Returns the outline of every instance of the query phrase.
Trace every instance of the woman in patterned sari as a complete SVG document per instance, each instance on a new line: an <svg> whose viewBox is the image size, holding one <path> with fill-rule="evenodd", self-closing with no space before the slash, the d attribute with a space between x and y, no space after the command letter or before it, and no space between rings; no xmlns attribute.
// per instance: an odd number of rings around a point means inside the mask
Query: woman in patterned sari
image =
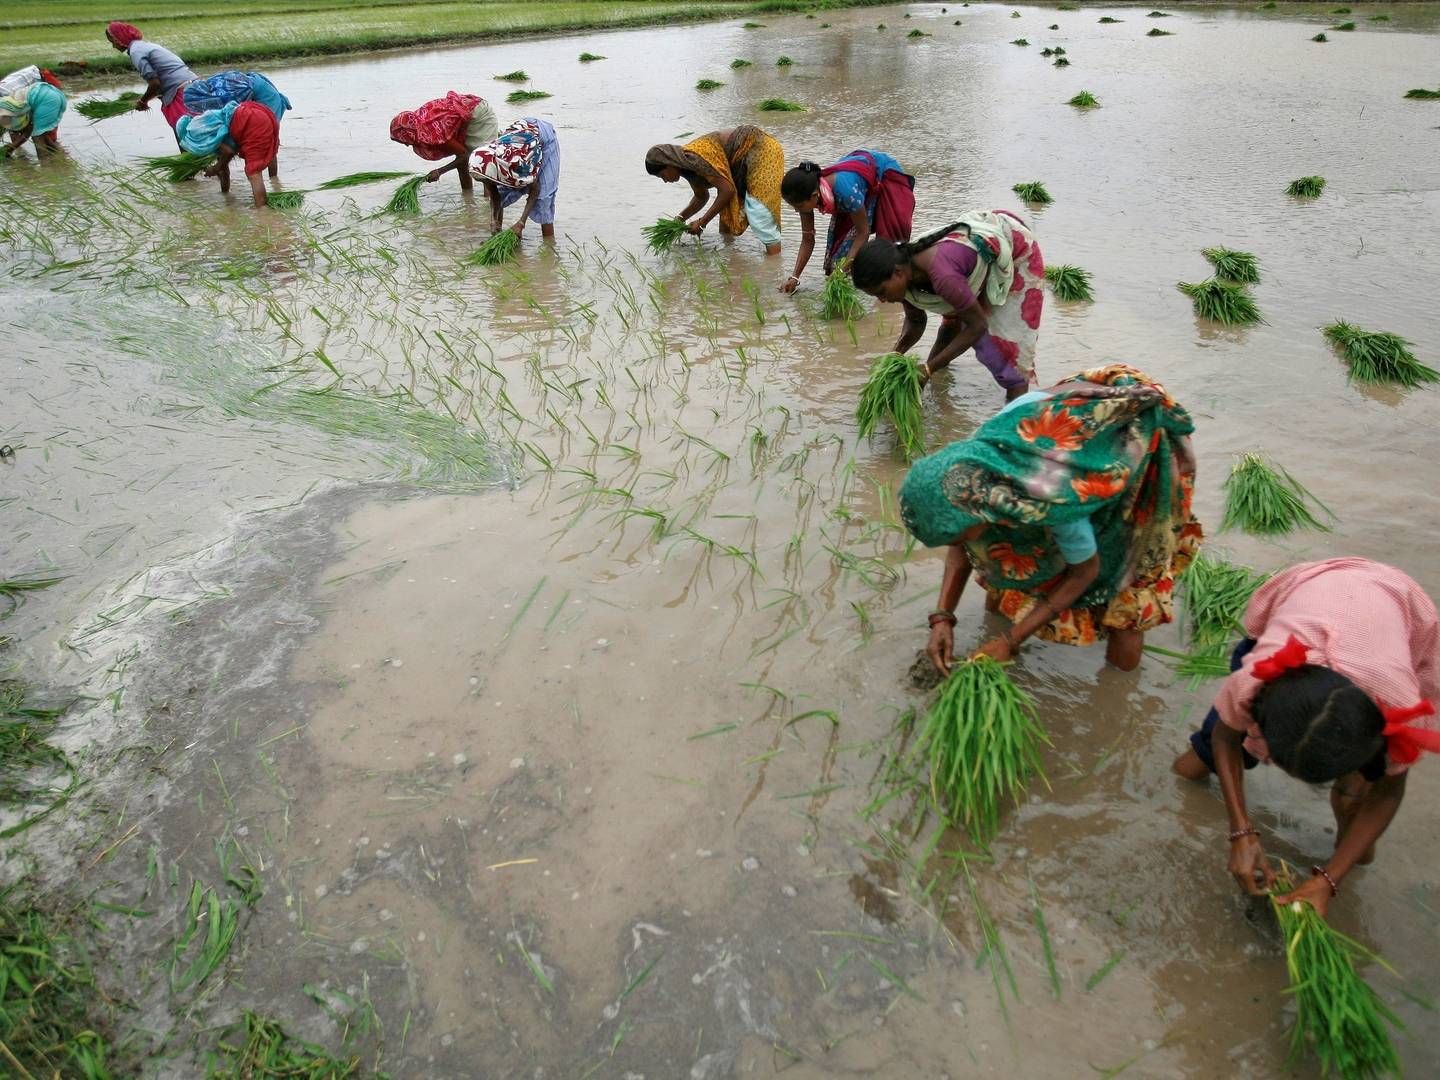
<svg viewBox="0 0 1440 1080"><path fill-rule="evenodd" d="M986 610L1002 612L1014 624L979 650L1001 661L1013 658L1021 642L1031 637L1083 646L1107 638L1107 661L1125 671L1138 666L1146 630L1173 620L1173 583L1198 548L1204 533L1190 511L1194 479L1190 417L1159 384L1134 368L1116 364L1076 374L1046 391L1027 392L982 426L973 437L918 460L905 479L900 496L904 524L927 547L949 545L937 611L930 614L929 658L943 675L952 664L956 605L972 570L987 592Z"/></svg>
<svg viewBox="0 0 1440 1080"><path fill-rule="evenodd" d="M721 235L740 236L751 226L770 256L781 251L780 188L785 169L783 147L774 137L754 125L744 125L708 134L685 144L658 144L646 152L646 172L670 184L685 178L692 188L693 198L677 217L688 222L691 234L699 235L712 218L719 217ZM715 196L708 210L698 218L690 219L704 207L713 189Z"/></svg>
<svg viewBox="0 0 1440 1080"><path fill-rule="evenodd" d="M483 184L492 209L492 223L497 232L503 228L503 209L524 196L525 202L520 217L510 229L521 236L527 222L532 220L540 225L543 238L553 238L559 175L559 145L554 126L542 119L530 117L514 121L493 141L476 149L470 158L471 174Z"/></svg>

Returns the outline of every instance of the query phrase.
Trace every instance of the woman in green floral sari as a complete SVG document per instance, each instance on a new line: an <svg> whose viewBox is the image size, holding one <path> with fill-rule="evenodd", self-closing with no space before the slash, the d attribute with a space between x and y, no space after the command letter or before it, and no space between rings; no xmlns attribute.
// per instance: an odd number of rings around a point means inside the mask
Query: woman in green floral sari
<svg viewBox="0 0 1440 1080"><path fill-rule="evenodd" d="M1194 427L1187 413L1152 379L1135 369L1117 364L1080 373L1045 391L1030 392L1010 403L968 440L958 442L914 463L899 494L904 523L926 547L948 546L938 608L930 616L929 657L942 675L948 674L953 658L955 608L972 570L987 590L987 610L1004 613L1014 625L978 650L1003 662L1031 635L1076 646L1107 639L1107 661L1125 671L1138 666L1145 630L1173 620L1173 582L1197 550L1204 533L1190 512L1195 468L1189 437Z"/></svg>

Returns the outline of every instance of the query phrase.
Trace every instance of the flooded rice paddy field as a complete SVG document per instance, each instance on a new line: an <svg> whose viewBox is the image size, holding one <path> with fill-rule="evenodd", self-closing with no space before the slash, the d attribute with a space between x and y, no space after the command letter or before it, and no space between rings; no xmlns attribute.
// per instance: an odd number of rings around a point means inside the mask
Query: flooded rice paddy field
<svg viewBox="0 0 1440 1080"><path fill-rule="evenodd" d="M7 566L66 574L9 620L14 662L31 681L85 695L64 733L95 782L6 853L7 878L35 869L90 898L155 915L109 913L109 984L136 1000L136 1038L158 1074L188 1075L217 1025L252 1007L398 1076L639 1076L1275 1075L1286 1070L1285 967L1271 919L1239 898L1225 870L1225 819L1216 792L1179 783L1167 768L1209 701L1152 656L1132 675L1105 669L1101 652L1031 644L1014 670L1050 729L1047 774L983 856L900 800L867 815L920 694L907 681L940 578L940 555L909 549L892 498L904 468L888 437L857 441L852 408L869 360L894 341L900 313L882 309L847 327L817 320L818 258L796 299L778 296L800 230L790 214L780 259L711 236L662 258L644 253L638 229L686 198L643 174L643 149L689 132L760 120L797 160L880 146L919 177L917 225L943 224L968 207L1016 206L1012 183L1041 179L1056 201L1031 215L1047 258L1093 272L1097 302L1046 308L1038 363L1043 382L1118 359L1158 375L1198 419L1199 512L1216 546L1261 569L1347 552L1395 562L1440 595L1432 395L1353 388L1317 328L1338 317L1406 336L1432 365L1440 342L1427 283L1440 268L1440 106L1402 96L1433 81L1440 8L1355 8L1361 30L1309 41L1335 17L1204 9L1174 13L1155 40L1144 9L913 6L549 40L271 68L297 109L285 122L282 179L300 190L349 171L416 167L384 134L391 113L454 87L503 98L495 73L526 69L564 145L558 242L501 269L459 268L488 215L445 182L423 190L420 219L375 219L387 186L310 196L302 213L258 215L204 183L169 187L137 177L129 159L173 146L157 116L64 125L65 161L8 163L0 214L11 361L0 374ZM1409 1027L1397 1043L1412 1076L1440 1067L1437 984L1436 785L1423 764L1374 866L1356 870L1332 916L1406 977L1370 974ZM1216 532L1231 455L1266 450L1337 512L1336 529L1271 543ZM1174 283L1207 274L1200 248L1222 243L1260 256L1262 325L1237 332L1197 322ZM1247 786L1271 853L1308 866L1333 843L1325 794L1259 770ZM199 986L173 991L169 961L192 880L232 899L240 925L227 965ZM967 435L999 406L999 390L965 358L926 391L930 445ZM961 602L958 640L979 641L987 620L975 594ZM1286 183L1312 173L1329 180L1318 202L1287 199ZM805 114L756 113L768 95L805 103ZM1082 114L1063 103L1084 88L1102 107ZM1036 53L1063 44L1072 66L1057 70ZM249 907L226 877L264 890ZM1052 985L1037 908L1057 964Z"/></svg>

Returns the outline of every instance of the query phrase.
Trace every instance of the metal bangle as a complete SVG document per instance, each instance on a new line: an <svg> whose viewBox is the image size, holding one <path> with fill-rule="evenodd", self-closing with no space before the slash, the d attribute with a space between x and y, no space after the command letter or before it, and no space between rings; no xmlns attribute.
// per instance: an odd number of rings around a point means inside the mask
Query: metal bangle
<svg viewBox="0 0 1440 1080"><path fill-rule="evenodd" d="M1332 898L1338 896L1338 887L1335 881L1329 872L1322 866L1317 864L1311 867L1312 874L1323 877L1330 887Z"/></svg>
<svg viewBox="0 0 1440 1080"><path fill-rule="evenodd" d="M953 627L957 624L958 620L954 613L942 609L932 612L928 617L927 622L932 628L939 621L944 621Z"/></svg>
<svg viewBox="0 0 1440 1080"><path fill-rule="evenodd" d="M1246 836L1259 836L1260 834L1258 830L1252 827L1246 827L1231 831L1228 835L1228 841L1233 842Z"/></svg>

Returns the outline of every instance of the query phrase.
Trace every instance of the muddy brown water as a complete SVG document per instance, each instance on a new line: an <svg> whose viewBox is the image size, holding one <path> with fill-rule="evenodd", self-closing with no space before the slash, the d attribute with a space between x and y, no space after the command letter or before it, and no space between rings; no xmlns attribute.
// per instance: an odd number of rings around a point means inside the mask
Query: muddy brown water
<svg viewBox="0 0 1440 1080"><path fill-rule="evenodd" d="M152 921L105 917L124 943L112 963L168 1046L152 1071L185 1076L207 1025L256 1007L333 1046L342 1034L314 999L371 1001L365 1060L403 1076L1072 1075L1273 1075L1285 1071L1285 971L1272 923L1237 896L1224 870L1226 821L1214 791L1176 782L1167 767L1209 702L1152 657L1131 676L1104 669L1100 652L1031 645L1016 670L1052 733L1046 772L984 859L955 835L905 831L904 802L862 818L896 742L897 716L924 701L905 681L940 577L938 555L906 551L889 494L904 472L887 438L857 444L851 409L868 360L894 339L899 313L881 309L846 330L812 319L818 261L796 301L777 297L799 230L787 215L785 255L764 261L751 237L658 259L642 252L637 228L685 201L638 167L647 144L760 119L796 159L880 146L920 177L918 220L937 225L968 206L1014 206L1013 182L1042 179L1057 201L1031 215L1047 257L1094 273L1097 303L1046 307L1038 362L1043 380L1119 358L1160 376L1199 421L1200 512L1217 546L1262 569L1345 552L1396 562L1437 595L1434 392L1360 392L1317 332L1336 316L1406 335L1432 364L1440 338L1425 282L1440 266L1440 107L1401 96L1433 81L1439 10L1410 4L1321 46L1308 39L1336 18L1201 9L1151 21L1140 8L1071 11L951 5L764 18L760 31L719 24L280 66L272 74L298 106L285 125L284 181L298 189L356 169L413 169L417 160L383 138L390 113L453 87L504 97L492 74L523 67L553 97L521 109L554 120L564 148L558 246L544 253L531 235L517 270L456 275L451 261L478 243L483 213L445 183L423 191L424 217L392 226L362 220L388 188L310 196L314 217L260 219L198 184L123 212L77 201L90 173L169 146L158 116L63 127L71 165L8 164L5 189L54 215L49 252L13 200L3 210L15 361L0 374L15 462L3 464L6 565L59 566L69 578L11 619L26 675L98 698L65 735L108 769L115 746L137 744L77 810L6 852L12 874L38 865L105 901L156 909ZM1423 764L1374 866L1354 872L1333 917L1406 976L1371 975L1409 1027L1397 1042L1411 1076L1440 1067L1437 1020L1415 1001L1437 993L1436 792ZM443 492L404 483L406 441L346 437L253 404L298 370L323 387L318 346L356 389L453 409L492 439L487 481ZM196 1003L166 995L162 976L180 894L166 875L220 884L214 841L238 844L265 884L227 969ZM1251 447L1271 452L1338 514L1335 530L1268 543L1215 531L1228 461ZM1198 323L1173 283L1206 276L1200 249L1220 242L1260 256L1263 325L1237 332ZM1270 852L1307 866L1333 844L1325 795L1260 769L1246 786ZM926 393L931 444L972 431L999 403L979 366L962 359ZM349 230L364 267L312 255L312 241ZM1314 204L1286 198L1288 180L1318 172L1330 183ZM960 640L978 640L986 621L973 594L961 604ZM1052 995L1032 895L1048 923L1061 989ZM753 103L772 94L806 103L808 113L760 116ZM992 968L984 921L998 931L1015 983ZM1103 106L1080 114L1063 103L1083 87ZM1073 63L1057 71L1036 53L1058 43ZM187 307L120 273L171 285Z"/></svg>

